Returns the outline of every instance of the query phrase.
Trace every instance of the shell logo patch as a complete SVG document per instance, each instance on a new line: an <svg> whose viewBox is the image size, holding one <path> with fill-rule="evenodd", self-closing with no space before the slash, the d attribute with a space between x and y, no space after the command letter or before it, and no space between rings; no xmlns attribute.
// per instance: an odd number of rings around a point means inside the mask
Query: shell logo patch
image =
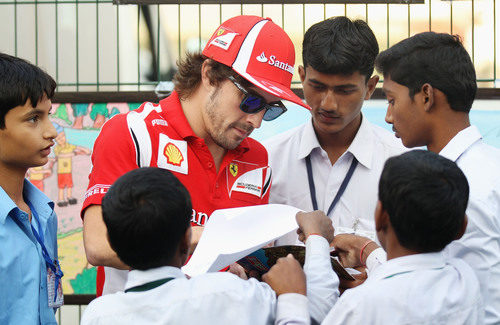
<svg viewBox="0 0 500 325"><path fill-rule="evenodd" d="M166 134L160 133L159 138L157 156L157 166L171 171L187 175L188 173L188 163L189 159L187 142L183 140L177 139L173 139L169 138Z"/></svg>
<svg viewBox="0 0 500 325"><path fill-rule="evenodd" d="M234 163L231 163L229 167L229 170L232 176L235 177L237 176L238 172L238 165Z"/></svg>
<svg viewBox="0 0 500 325"><path fill-rule="evenodd" d="M164 152L164 154L167 158L167 162L176 166L180 166L184 158L179 148L172 143L168 143L165 147Z"/></svg>

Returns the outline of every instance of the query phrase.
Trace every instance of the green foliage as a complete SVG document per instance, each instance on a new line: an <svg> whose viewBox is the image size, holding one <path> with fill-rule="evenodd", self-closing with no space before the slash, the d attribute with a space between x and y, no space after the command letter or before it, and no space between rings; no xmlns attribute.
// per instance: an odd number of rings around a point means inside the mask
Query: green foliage
<svg viewBox="0 0 500 325"><path fill-rule="evenodd" d="M52 114L53 117L55 117L59 118L64 121L69 125L71 125L71 122L68 116L67 108L65 104L61 104L57 109L55 113Z"/></svg>
<svg viewBox="0 0 500 325"><path fill-rule="evenodd" d="M75 279L70 280L70 283L74 291L74 294L96 294L96 279L97 271L96 267L93 267L89 269L84 269L82 273L78 274Z"/></svg>

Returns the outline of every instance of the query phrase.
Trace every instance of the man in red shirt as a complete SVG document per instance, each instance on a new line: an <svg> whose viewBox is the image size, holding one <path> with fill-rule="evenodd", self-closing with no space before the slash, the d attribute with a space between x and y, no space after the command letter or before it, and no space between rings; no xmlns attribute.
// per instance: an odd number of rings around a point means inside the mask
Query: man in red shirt
<svg viewBox="0 0 500 325"><path fill-rule="evenodd" d="M266 151L260 143L248 137L254 129L260 127L262 120L271 121L287 111L280 100L284 99L308 107L290 89L295 57L294 45L284 31L270 20L255 16L238 16L225 21L214 33L201 54L189 54L178 66L179 71L174 78L175 90L170 96L156 104L146 102L138 110L116 116L105 124L95 143L92 158L93 167L82 210L84 243L88 261L92 264L107 267L98 271L97 288L98 295L123 290L127 274L128 266L120 260L107 241L107 230L102 218L101 201L107 190L118 177L134 168L150 166L164 168L172 171L188 190L192 199L193 250L199 240L204 224L212 212L217 209L245 206L268 203L271 175Z"/></svg>

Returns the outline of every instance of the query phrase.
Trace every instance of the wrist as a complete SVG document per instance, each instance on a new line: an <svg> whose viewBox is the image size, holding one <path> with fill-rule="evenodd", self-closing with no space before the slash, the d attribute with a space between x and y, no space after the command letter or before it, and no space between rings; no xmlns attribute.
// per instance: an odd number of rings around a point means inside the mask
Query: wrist
<svg viewBox="0 0 500 325"><path fill-rule="evenodd" d="M373 240L367 240L369 241L365 242L360 250L359 259L362 266L366 267L366 260L368 257L378 246Z"/></svg>
<svg viewBox="0 0 500 325"><path fill-rule="evenodd" d="M321 236L319 233L313 232L306 235L306 242L308 238L313 235Z"/></svg>

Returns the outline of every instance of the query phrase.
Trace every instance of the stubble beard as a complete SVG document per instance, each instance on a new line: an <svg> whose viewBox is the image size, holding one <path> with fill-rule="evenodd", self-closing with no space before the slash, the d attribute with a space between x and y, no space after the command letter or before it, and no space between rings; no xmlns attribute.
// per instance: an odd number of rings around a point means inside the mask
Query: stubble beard
<svg viewBox="0 0 500 325"><path fill-rule="evenodd" d="M236 121L226 126L224 124L224 118L219 115L216 109L219 105L218 95L221 88L217 88L210 96L210 100L205 109L207 116L210 121L212 127L207 130L214 143L223 148L227 150L233 150L237 148L244 139L238 140L232 140L225 135L225 132L235 127L239 129L243 130L249 133L249 134L253 131L253 127Z"/></svg>

